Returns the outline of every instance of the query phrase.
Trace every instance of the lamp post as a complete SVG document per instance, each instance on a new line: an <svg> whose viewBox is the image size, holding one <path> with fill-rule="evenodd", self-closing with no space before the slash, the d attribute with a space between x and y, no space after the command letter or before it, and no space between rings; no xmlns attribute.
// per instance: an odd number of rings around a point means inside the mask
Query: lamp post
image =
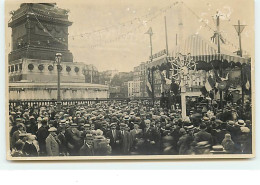
<svg viewBox="0 0 260 185"><path fill-rule="evenodd" d="M57 64L57 71L58 75L56 76L58 76L57 83L57 109L59 113L61 110L61 103L60 88L60 79L61 65L60 66L61 62L62 54L60 53L56 53L55 58L55 60Z"/></svg>

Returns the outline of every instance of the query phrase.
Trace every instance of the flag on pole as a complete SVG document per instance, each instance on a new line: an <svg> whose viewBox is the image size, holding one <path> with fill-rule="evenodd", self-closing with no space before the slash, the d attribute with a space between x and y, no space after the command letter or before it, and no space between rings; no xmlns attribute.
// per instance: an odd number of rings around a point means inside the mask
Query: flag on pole
<svg viewBox="0 0 260 185"><path fill-rule="evenodd" d="M145 34L153 35L152 29L151 26Z"/></svg>
<svg viewBox="0 0 260 185"><path fill-rule="evenodd" d="M208 80L206 80L205 84L205 88L208 92L212 90L213 89Z"/></svg>

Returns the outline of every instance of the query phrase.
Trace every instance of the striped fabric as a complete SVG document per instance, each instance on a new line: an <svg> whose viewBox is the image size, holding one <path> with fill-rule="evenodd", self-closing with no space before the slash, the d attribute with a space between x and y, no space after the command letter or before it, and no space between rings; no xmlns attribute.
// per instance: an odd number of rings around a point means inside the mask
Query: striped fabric
<svg viewBox="0 0 260 185"><path fill-rule="evenodd" d="M213 60L220 60L225 59L229 62L234 61L232 62L237 62L244 63L248 62L248 59L240 57L236 55L221 48L221 54L217 54L217 47L218 46L213 43L208 42L200 36L196 34L189 36L182 44L182 45L177 46L172 53L173 57L176 57L178 53L186 54L190 53L194 60L197 61L204 61L209 62Z"/></svg>

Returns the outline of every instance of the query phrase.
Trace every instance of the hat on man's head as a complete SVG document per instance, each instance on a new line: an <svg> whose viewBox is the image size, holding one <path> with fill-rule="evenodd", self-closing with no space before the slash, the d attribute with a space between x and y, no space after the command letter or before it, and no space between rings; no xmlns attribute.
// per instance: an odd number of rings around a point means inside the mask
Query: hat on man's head
<svg viewBox="0 0 260 185"><path fill-rule="evenodd" d="M69 126L73 127L77 127L79 126L75 123L73 123Z"/></svg>
<svg viewBox="0 0 260 185"><path fill-rule="evenodd" d="M179 132L182 134L185 134L186 132L187 131L183 128L181 128Z"/></svg>
<svg viewBox="0 0 260 185"><path fill-rule="evenodd" d="M209 121L210 119L209 118L205 116L206 117L203 117L204 122L205 121Z"/></svg>
<svg viewBox="0 0 260 185"><path fill-rule="evenodd" d="M251 130L247 127L240 127L241 132L244 133L249 133L250 131Z"/></svg>
<svg viewBox="0 0 260 185"><path fill-rule="evenodd" d="M120 123L120 127L126 127L126 124L124 123Z"/></svg>
<svg viewBox="0 0 260 185"><path fill-rule="evenodd" d="M91 134L86 134L86 138L89 139L93 139L93 135Z"/></svg>
<svg viewBox="0 0 260 185"><path fill-rule="evenodd" d="M242 119L238 120L237 125L241 127L243 127L247 124L243 121L245 120L240 120Z"/></svg>
<svg viewBox="0 0 260 185"><path fill-rule="evenodd" d="M234 125L236 123L234 121L230 120L228 122L229 125Z"/></svg>
<svg viewBox="0 0 260 185"><path fill-rule="evenodd" d="M148 124L152 122L148 119L147 119L143 121L146 123L144 124L148 123Z"/></svg>
<svg viewBox="0 0 260 185"><path fill-rule="evenodd" d="M47 130L50 132L56 132L58 130L54 127L52 127Z"/></svg>
<svg viewBox="0 0 260 185"><path fill-rule="evenodd" d="M34 116L30 116L29 119L32 120L30 119L35 119L35 117Z"/></svg>
<svg viewBox="0 0 260 185"><path fill-rule="evenodd" d="M112 123L111 122L110 127L118 125L116 123Z"/></svg>
<svg viewBox="0 0 260 185"><path fill-rule="evenodd" d="M91 125L89 124L84 124L84 127L91 127Z"/></svg>

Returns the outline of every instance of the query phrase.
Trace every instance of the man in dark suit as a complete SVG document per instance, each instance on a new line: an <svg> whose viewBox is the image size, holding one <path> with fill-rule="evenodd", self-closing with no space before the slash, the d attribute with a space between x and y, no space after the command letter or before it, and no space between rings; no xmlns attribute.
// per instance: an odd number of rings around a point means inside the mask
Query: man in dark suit
<svg viewBox="0 0 260 185"><path fill-rule="evenodd" d="M93 138L92 134L86 134L86 141L85 139L84 144L80 149L80 156L94 156L93 143Z"/></svg>
<svg viewBox="0 0 260 185"><path fill-rule="evenodd" d="M146 149L146 151L145 149L147 155L156 154L158 154L160 147L160 136L156 129L150 126L151 122L150 120L145 120L145 126L143 133L143 137L145 142L144 145Z"/></svg>
<svg viewBox="0 0 260 185"><path fill-rule="evenodd" d="M40 152L40 156L45 156L46 154L46 138L47 138L49 134L48 129L47 122L46 120L42 120L42 125L38 130L37 134L37 138L39 143Z"/></svg>
<svg viewBox="0 0 260 185"><path fill-rule="evenodd" d="M111 126L110 132L109 130L106 134L106 137L110 139L110 145L112 149L112 154L114 155L118 155L119 153L119 131L117 130L116 129L117 124L115 123L111 123L110 128Z"/></svg>
<svg viewBox="0 0 260 185"><path fill-rule="evenodd" d="M68 154L67 147L67 140L65 136L65 127L61 127L60 130L59 135L58 133L58 138L60 142L59 145L59 149L60 155L65 156Z"/></svg>
<svg viewBox="0 0 260 185"><path fill-rule="evenodd" d="M207 141L208 143L208 144L212 145L213 139L212 140L212 135L210 133L206 132L206 128L207 128L205 123L201 123L200 126L200 130L199 132L195 134L194 142L197 143L204 141Z"/></svg>

